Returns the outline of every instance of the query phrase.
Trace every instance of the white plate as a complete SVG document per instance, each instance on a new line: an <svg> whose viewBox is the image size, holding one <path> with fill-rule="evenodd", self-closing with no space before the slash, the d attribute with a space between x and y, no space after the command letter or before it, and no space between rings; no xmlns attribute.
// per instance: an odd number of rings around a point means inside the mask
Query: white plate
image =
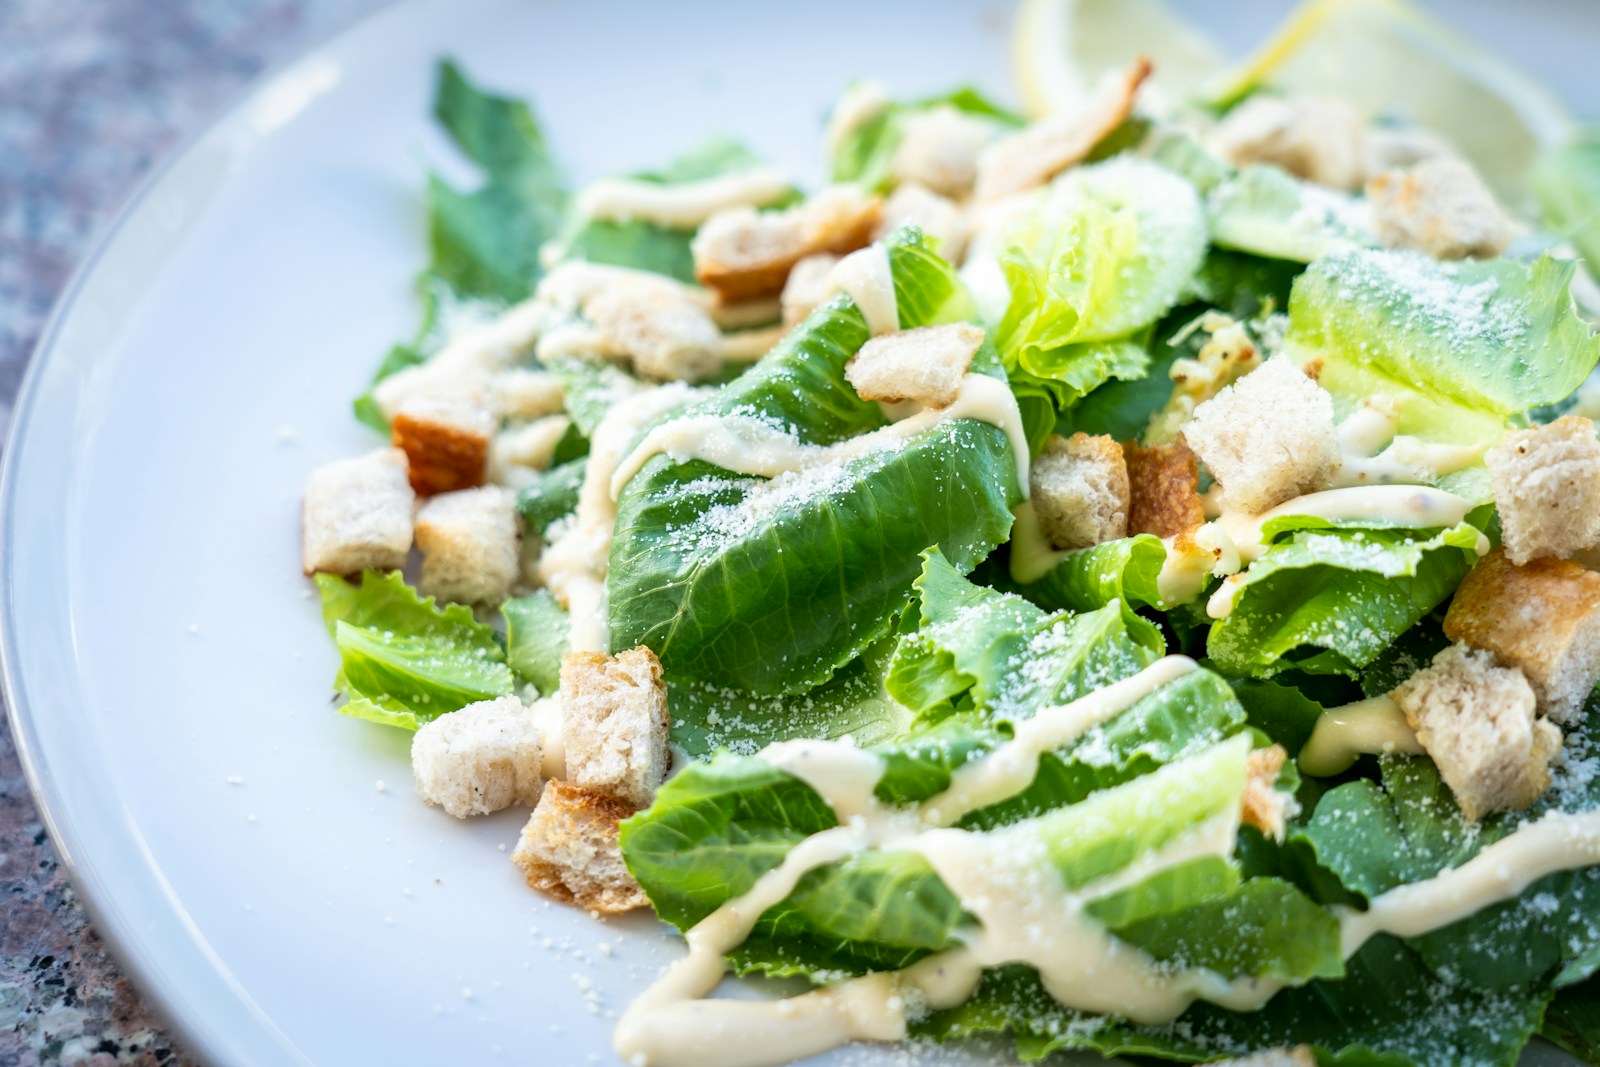
<svg viewBox="0 0 1600 1067"><path fill-rule="evenodd" d="M850 78L872 74L911 94L969 82L1005 90L1004 2L747 5L482 2L409 4L387 11L270 78L152 181L66 296L30 373L6 459L3 575L7 695L19 744L54 837L103 933L196 1055L211 1065L477 1062L494 1056L548 1063L608 1062L612 1015L678 950L653 919L604 922L538 901L500 850L515 840L521 813L461 824L411 797L406 735L332 714L329 684L337 664L297 558L298 494L312 466L374 446L348 410L382 352L415 324L409 281L423 260L421 189L426 165L453 162L427 117L434 59L451 53L484 83L534 97L554 145L577 179L655 164L711 133L734 133L801 177L815 177L815 138L825 105ZM1234 14L1246 35L1264 23Z"/></svg>

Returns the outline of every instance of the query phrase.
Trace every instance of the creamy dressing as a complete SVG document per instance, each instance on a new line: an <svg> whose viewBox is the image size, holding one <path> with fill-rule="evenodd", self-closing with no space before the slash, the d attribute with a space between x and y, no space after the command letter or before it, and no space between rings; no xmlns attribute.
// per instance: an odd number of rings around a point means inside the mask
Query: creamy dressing
<svg viewBox="0 0 1600 1067"><path fill-rule="evenodd" d="M615 503L610 491L612 474L624 450L644 425L671 410L695 400L703 392L679 382L641 390L617 402L591 435L591 447L574 515L568 527L550 543L538 562L541 576L554 595L566 605L570 616L570 650L608 652L610 641L605 580L616 515Z"/></svg>
<svg viewBox="0 0 1600 1067"><path fill-rule="evenodd" d="M1299 753L1298 762L1300 769L1310 775L1325 777L1342 773L1355 763L1357 757L1364 754L1384 754L1421 755L1424 750L1401 709L1390 697L1384 695L1325 710L1317 719L1311 737Z"/></svg>
<svg viewBox="0 0 1600 1067"><path fill-rule="evenodd" d="M759 207L772 203L788 195L792 188L784 174L770 168L759 167L696 181L669 184L622 178L608 178L589 184L577 197L577 208L586 218L624 223L637 220L672 229L684 230L698 227L714 214L727 209L744 206Z"/></svg>
<svg viewBox="0 0 1600 1067"><path fill-rule="evenodd" d="M1028 488L1028 447L1015 397L1004 381L971 373L963 379L955 400L944 408L927 408L879 429L829 446L812 445L769 423L750 416L691 416L670 421L652 429L624 459L617 463L608 483L613 502L629 482L655 454L666 454L679 464L701 459L738 474L767 478L823 465L846 462L899 445L947 421L968 418L993 424L1005 431L1017 458L1017 476L1025 496Z"/></svg>
<svg viewBox="0 0 1600 1067"><path fill-rule="evenodd" d="M1052 571L1070 555L1071 551L1055 549L1045 534L1033 502L1025 499L1014 511L1009 562L1009 573L1013 581L1026 584L1039 580Z"/></svg>
<svg viewBox="0 0 1600 1067"><path fill-rule="evenodd" d="M872 337L900 330L899 316L893 275L887 248L875 243L843 257L834 267L830 276L830 289L844 292L850 296L863 316Z"/></svg>
<svg viewBox="0 0 1600 1067"><path fill-rule="evenodd" d="M541 776L546 780L563 780L567 778L564 737L565 706L558 693L539 699L528 706L529 714L533 717L541 736Z"/></svg>
<svg viewBox="0 0 1600 1067"><path fill-rule="evenodd" d="M772 326L723 334L718 352L724 361L734 363L749 363L758 360L773 348L787 332L783 326Z"/></svg>

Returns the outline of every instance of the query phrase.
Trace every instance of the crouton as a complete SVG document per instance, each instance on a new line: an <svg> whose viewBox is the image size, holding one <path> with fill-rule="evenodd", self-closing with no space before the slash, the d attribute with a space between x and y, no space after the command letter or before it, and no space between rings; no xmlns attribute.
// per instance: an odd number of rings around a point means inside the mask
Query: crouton
<svg viewBox="0 0 1600 1067"><path fill-rule="evenodd" d="M560 686L565 712L564 740L567 776L575 784L610 795L641 808L649 805L669 766L667 699L659 661L649 648L642 646L611 656L590 652L568 652L560 667Z"/></svg>
<svg viewBox="0 0 1600 1067"><path fill-rule="evenodd" d="M1255 95L1231 110L1212 134L1211 147L1236 167L1259 163L1272 164L1309 181L1341 189L1356 189L1366 177L1365 123L1352 105L1342 99L1304 96L1289 98Z"/></svg>
<svg viewBox="0 0 1600 1067"><path fill-rule="evenodd" d="M1317 1060L1308 1046L1296 1046L1265 1049L1246 1056L1220 1061L1214 1061L1207 1067L1317 1067Z"/></svg>
<svg viewBox="0 0 1600 1067"><path fill-rule="evenodd" d="M1198 464L1195 454L1180 440L1171 444L1143 447L1133 442L1126 443L1123 450L1129 485L1127 532L1131 535L1148 533L1163 538L1177 537L1205 523L1204 505L1198 492Z"/></svg>
<svg viewBox="0 0 1600 1067"><path fill-rule="evenodd" d="M863 400L915 401L930 407L946 407L954 401L974 356L984 341L984 330L965 322L888 333L868 340L845 367L845 377Z"/></svg>
<svg viewBox="0 0 1600 1067"><path fill-rule="evenodd" d="M1374 126L1366 129L1364 136L1364 152L1365 168L1369 179L1384 172L1398 168L1410 167L1432 158L1453 155L1454 151L1446 141L1431 131L1416 126Z"/></svg>
<svg viewBox="0 0 1600 1067"><path fill-rule="evenodd" d="M412 542L414 493L406 477L406 456L397 449L380 449L365 456L337 461L317 468L308 479L301 518L304 573L352 574L366 569L389 570L403 568Z"/></svg>
<svg viewBox="0 0 1600 1067"><path fill-rule="evenodd" d="M606 355L627 358L640 375L660 380L699 380L717 372L721 367L721 333L705 309L692 300L646 285L618 284L602 290L584 303L583 312L600 336Z"/></svg>
<svg viewBox="0 0 1600 1067"><path fill-rule="evenodd" d="M567 434L571 421L566 415L548 415L525 424L497 433L491 440L487 480L494 484L518 488L528 483L534 473L549 468L557 447Z"/></svg>
<svg viewBox="0 0 1600 1067"><path fill-rule="evenodd" d="M967 219L961 207L951 200L920 185L904 183L894 191L883 205L881 219L873 238L878 239L909 223L917 225L925 235L936 242L939 255L950 263L960 264L967 240Z"/></svg>
<svg viewBox="0 0 1600 1067"><path fill-rule="evenodd" d="M994 128L992 123L949 105L939 105L906 116L902 125L900 139L891 160L890 175L895 182L917 184L945 197L963 197L972 190L977 174L977 162L980 152L991 138Z"/></svg>
<svg viewBox="0 0 1600 1067"><path fill-rule="evenodd" d="M1492 812L1525 809L1541 796L1550 784L1549 761L1562 742L1559 729L1535 715L1535 693L1520 669L1496 666L1491 653L1458 644L1439 652L1430 666L1414 674L1391 693L1427 754L1433 759L1464 815L1473 822Z"/></svg>
<svg viewBox="0 0 1600 1067"><path fill-rule="evenodd" d="M700 228L692 242L692 251L698 281L715 291L723 303L780 295L791 268L804 257L822 252L845 254L867 245L882 212L880 199L851 184L827 187L802 203L782 211L759 212L747 207L717 213Z"/></svg>
<svg viewBox="0 0 1600 1067"><path fill-rule="evenodd" d="M1342 456L1334 419L1332 398L1287 357L1277 355L1197 407L1183 431L1185 441L1221 485L1225 504L1254 515L1303 493L1323 488L1337 469Z"/></svg>
<svg viewBox="0 0 1600 1067"><path fill-rule="evenodd" d="M486 474L490 439L495 426L486 392L476 390L412 396L403 402L391 420L393 443L406 454L411 485L419 495L427 496L481 486Z"/></svg>
<svg viewBox="0 0 1600 1067"><path fill-rule="evenodd" d="M635 812L624 802L564 781L554 780L548 782L512 853L512 860L523 872L530 887L553 898L603 913L619 913L647 906L650 901L627 870L620 853L618 823Z"/></svg>
<svg viewBox="0 0 1600 1067"><path fill-rule="evenodd" d="M1515 432L1485 454L1507 556L1518 565L1547 555L1563 558L1600 543L1600 443L1590 418L1568 415L1549 424Z"/></svg>
<svg viewBox="0 0 1600 1067"><path fill-rule="evenodd" d="M423 594L466 604L497 605L505 599L518 575L520 526L515 509L515 494L496 485L438 495L422 505L416 516L416 541L423 557L418 586Z"/></svg>
<svg viewBox="0 0 1600 1067"><path fill-rule="evenodd" d="M541 731L536 719L515 695L475 703L425 723L415 734L410 751L416 793L428 804L438 806L457 818L486 814L518 804L532 807L538 801L541 785L542 750Z"/></svg>
<svg viewBox="0 0 1600 1067"><path fill-rule="evenodd" d="M1279 841L1283 838L1291 798L1277 789L1276 784L1287 758L1286 750L1280 745L1274 744L1264 748L1253 750L1247 758L1246 768L1247 778L1245 790L1241 799L1241 823L1258 829L1264 835Z"/></svg>
<svg viewBox="0 0 1600 1067"><path fill-rule="evenodd" d="M841 258L828 252L808 256L796 263L787 277L780 299L783 326L790 327L795 326L837 291L831 273Z"/></svg>
<svg viewBox="0 0 1600 1067"><path fill-rule="evenodd" d="M1447 156L1427 160L1407 170L1393 170L1374 177L1365 185L1377 237L1384 246L1421 251L1438 259L1493 258L1505 250L1515 234L1515 226L1471 165L1457 158Z"/></svg>
<svg viewBox="0 0 1600 1067"><path fill-rule="evenodd" d="M502 372L495 376L491 385L492 412L501 419L530 420L563 412L565 403L564 388L560 378L548 371L516 368Z"/></svg>
<svg viewBox="0 0 1600 1067"><path fill-rule="evenodd" d="M1545 558L1517 566L1502 549L1489 554L1472 569L1457 590L1445 617L1444 632L1453 640L1492 652L1503 666L1519 668L1533 688L1541 712L1556 723L1575 722L1600 676L1600 575L1574 562Z"/></svg>
<svg viewBox="0 0 1600 1067"><path fill-rule="evenodd" d="M1079 432L1068 438L1052 434L1030 468L1031 498L1045 536L1056 550L1080 549L1126 536L1130 495L1128 473L1121 446L1109 436L1092 436Z"/></svg>
<svg viewBox="0 0 1600 1067"><path fill-rule="evenodd" d="M993 201L1037 187L1064 170L1084 160L1101 141L1125 121L1131 113L1139 88L1152 71L1151 63L1141 56L1124 72L1107 72L1083 107L1053 115L987 145L978 155L975 183L975 198L980 201Z"/></svg>

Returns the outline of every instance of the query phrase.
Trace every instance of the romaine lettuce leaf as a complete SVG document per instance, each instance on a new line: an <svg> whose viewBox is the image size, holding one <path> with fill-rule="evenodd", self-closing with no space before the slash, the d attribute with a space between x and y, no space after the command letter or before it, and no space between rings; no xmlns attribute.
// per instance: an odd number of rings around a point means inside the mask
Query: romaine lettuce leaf
<svg viewBox="0 0 1600 1067"><path fill-rule="evenodd" d="M1581 984L1564 989L1552 1001L1540 1029L1539 1035L1588 1063L1600 1062L1600 979L1590 979Z"/></svg>
<svg viewBox="0 0 1600 1067"><path fill-rule="evenodd" d="M1334 253L1378 244L1364 203L1347 194L1299 180L1275 166L1259 165L1247 167L1217 185L1207 196L1206 207L1213 241L1217 246L1273 259L1308 263Z"/></svg>
<svg viewBox="0 0 1600 1067"><path fill-rule="evenodd" d="M1387 646L1451 594L1476 560L1481 530L1468 521L1429 536L1425 531L1369 529L1302 530L1275 544L1245 571L1232 612L1211 624L1206 651L1222 671L1234 675L1266 677L1294 667L1315 672L1354 674L1375 659Z"/></svg>
<svg viewBox="0 0 1600 1067"><path fill-rule="evenodd" d="M622 490L608 578L613 636L618 647L648 643L675 676L758 693L802 693L821 684L888 632L920 568L920 553L933 543L960 569L970 570L1005 538L1019 494L1015 457L1004 432L992 424L964 419L942 422L893 448L804 469L771 481L734 475L707 462L676 463L667 455L652 457ZM865 322L848 296L826 303L744 375L682 414L696 416L754 412L812 444L829 445L885 424L878 405L861 400L843 376L844 366L867 338ZM953 274L910 228L886 239L903 326L941 321L970 307ZM976 372L1000 375L997 358L987 344L973 364Z"/></svg>
<svg viewBox="0 0 1600 1067"><path fill-rule="evenodd" d="M575 509L587 465L586 458L578 458L556 465L538 474L532 483L518 491L516 507L526 533L542 535L554 521L572 513Z"/></svg>
<svg viewBox="0 0 1600 1067"><path fill-rule="evenodd" d="M500 609L506 624L507 663L518 675L533 684L540 694L549 696L558 690L561 660L568 647L570 626L567 613L548 590L542 589L529 595L510 599L503 603Z"/></svg>
<svg viewBox="0 0 1600 1067"><path fill-rule="evenodd" d="M437 606L432 598L420 597L399 574L367 571L358 585L333 575L315 575L325 621L341 654L341 668L335 686L348 698L340 713L413 730L427 721L475 702L508 694L514 682L500 644L491 628L475 620L470 609L460 605Z"/></svg>
<svg viewBox="0 0 1600 1067"><path fill-rule="evenodd" d="M1069 553L1039 580L1015 585L1016 591L1041 607L1051 610L1091 611L1118 600L1132 607L1162 606L1158 578L1166 559L1166 547L1159 538L1148 533L1110 541Z"/></svg>
<svg viewBox="0 0 1600 1067"><path fill-rule="evenodd" d="M1589 127L1567 144L1548 150L1540 157L1530 175L1533 191L1544 213L1546 228L1573 242L1592 274L1600 274L1600 127Z"/></svg>

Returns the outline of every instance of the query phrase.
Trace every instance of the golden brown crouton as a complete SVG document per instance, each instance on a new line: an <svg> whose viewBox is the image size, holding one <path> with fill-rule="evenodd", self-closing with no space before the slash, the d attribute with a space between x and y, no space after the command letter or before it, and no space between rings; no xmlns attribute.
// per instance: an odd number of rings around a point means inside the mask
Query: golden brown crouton
<svg viewBox="0 0 1600 1067"><path fill-rule="evenodd" d="M692 245L697 279L715 292L723 304L780 295L792 267L805 257L820 253L844 254L866 246L871 240L881 214L881 200L851 184L826 188L803 203L781 211L758 212L749 208L732 209L713 216L697 233Z"/></svg>
<svg viewBox="0 0 1600 1067"><path fill-rule="evenodd" d="M893 402L911 400L932 407L946 407L954 401L974 357L986 337L983 329L965 322L893 332L870 339L845 366L845 377L862 399Z"/></svg>
<svg viewBox="0 0 1600 1067"><path fill-rule="evenodd" d="M511 857L524 874L532 888L556 899L603 913L619 913L647 906L650 902L624 865L618 842L620 821L634 814L634 809L618 799L555 779L547 783Z"/></svg>
<svg viewBox="0 0 1600 1067"><path fill-rule="evenodd" d="M993 201L1037 187L1064 170L1084 160L1101 141L1129 117L1139 88L1153 70L1149 60L1141 56L1125 71L1108 73L1083 107L1046 118L989 144L978 156L974 198L980 201Z"/></svg>
<svg viewBox="0 0 1600 1067"><path fill-rule="evenodd" d="M1282 840L1285 828L1289 798L1276 789L1276 783L1288 755L1282 746L1274 744L1268 747L1254 750L1249 754L1246 765L1247 779L1246 786L1241 802L1241 822L1276 840Z"/></svg>
<svg viewBox="0 0 1600 1067"><path fill-rule="evenodd" d="M1122 447L1110 436L1092 436L1079 432L1068 438L1052 434L1030 468L1031 497L1045 535L1057 550L1079 549L1126 536L1130 498L1129 479Z"/></svg>
<svg viewBox="0 0 1600 1067"><path fill-rule="evenodd" d="M560 671L560 689L565 709L564 742L567 777L576 785L611 795L641 808L649 805L670 764L667 696L658 659L648 647L641 646L612 656L591 652L570 652L563 658Z"/></svg>
<svg viewBox="0 0 1600 1067"><path fill-rule="evenodd" d="M1562 743L1559 729L1535 715L1535 693L1520 670L1495 666L1492 654L1457 644L1436 655L1431 666L1414 674L1391 694L1452 792L1463 814L1473 822L1492 812L1525 809L1541 796L1550 784L1549 761Z"/></svg>
<svg viewBox="0 0 1600 1067"><path fill-rule="evenodd" d="M1515 235L1515 226L1470 164L1458 158L1447 156L1426 160L1409 169L1389 171L1370 179L1365 187L1378 239L1386 246L1420 251L1439 259L1491 258L1502 253Z"/></svg>
<svg viewBox="0 0 1600 1067"><path fill-rule="evenodd" d="M482 484L486 474L490 441L494 426L487 399L472 395L450 395L416 396L402 404L392 419L393 444L407 455L411 485L418 494L425 496L475 487Z"/></svg>
<svg viewBox="0 0 1600 1067"><path fill-rule="evenodd" d="M1600 575L1574 562L1545 558L1517 566L1501 549L1489 554L1472 569L1456 592L1444 622L1444 633L1454 640L1492 652L1502 665L1520 668L1535 693L1540 711L1559 724L1575 720L1600 676Z"/></svg>
<svg viewBox="0 0 1600 1067"><path fill-rule="evenodd" d="M1198 464L1196 456L1181 440L1172 444L1144 447L1130 441L1123 446L1129 485L1129 503L1127 529L1129 535L1147 533L1164 538L1177 536L1205 523L1204 507L1198 492Z"/></svg>
<svg viewBox="0 0 1600 1067"><path fill-rule="evenodd" d="M1565 558L1600 541L1600 442L1591 419L1568 415L1549 424L1515 432L1484 455L1501 521L1507 557L1518 564L1546 555Z"/></svg>

